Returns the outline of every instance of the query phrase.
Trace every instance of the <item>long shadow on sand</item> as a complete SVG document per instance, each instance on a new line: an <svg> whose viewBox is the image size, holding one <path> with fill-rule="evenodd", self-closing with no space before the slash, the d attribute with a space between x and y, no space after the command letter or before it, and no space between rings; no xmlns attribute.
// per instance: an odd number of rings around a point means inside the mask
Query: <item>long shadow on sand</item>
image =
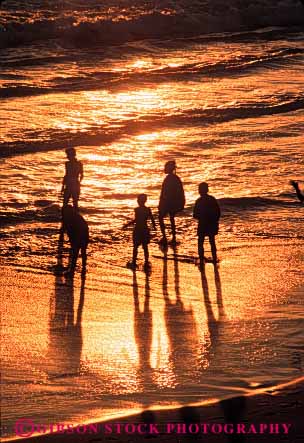
<svg viewBox="0 0 304 443"><path fill-rule="evenodd" d="M214 266L214 279L216 291L216 304L218 312L218 319L216 319L210 298L209 287L204 265L201 269L201 278L203 298L205 306L207 317L207 325L209 333L210 339L210 345L208 351L208 355L205 356L208 360L209 367L211 365L211 361L212 357L215 353L219 338L219 333L221 325L225 317L220 276L219 271L217 266Z"/></svg>
<svg viewBox="0 0 304 443"><path fill-rule="evenodd" d="M177 385L191 382L191 378L195 375L192 370L195 368L195 361L199 343L198 332L192 307L186 308L182 300L180 292L180 279L177 252L176 247L174 250L174 299L170 298L168 286L168 261L165 252L163 263L163 269L162 288L165 305L164 315L169 344L171 365L175 376Z"/></svg>
<svg viewBox="0 0 304 443"><path fill-rule="evenodd" d="M217 266L214 266L214 278L216 293L216 305L218 312L218 319L215 315L210 297L209 288L205 267L201 268L202 293L207 315L207 323L210 339L210 344L207 355L204 356L208 361L209 367L212 367L212 362L219 339L221 324L225 317L221 284L220 274ZM222 411L225 423L234 424L242 422L246 407L246 399L242 396L232 398L220 401L219 404ZM181 421L187 425L205 422L204 417L201 417L202 410L195 407L185 407L180 409ZM245 443L245 435L230 434L219 436L216 440L215 435L212 441L238 443ZM182 441L206 441L207 436L203 436L200 434L186 435ZM218 423L218 420L213 421Z"/></svg>
<svg viewBox="0 0 304 443"><path fill-rule="evenodd" d="M74 299L74 280L71 278L67 279L60 273L55 276L55 282L54 295L50 301L49 336L48 359L48 371L49 377L62 377L78 375L80 371L80 363L83 339L82 338L82 328L81 323L85 294L85 274L82 273L79 303L76 311ZM57 257L57 268L62 269L63 249L63 235L61 234L59 239Z"/></svg>
<svg viewBox="0 0 304 443"><path fill-rule="evenodd" d="M139 376L142 388L145 392L151 390L153 383L152 374L152 370L150 362L150 356L152 344L152 312L150 308L150 292L149 275L145 274L145 283L144 306L142 312L140 308L138 283L137 280L136 272L133 272L133 288L134 310L134 334L139 356Z"/></svg>

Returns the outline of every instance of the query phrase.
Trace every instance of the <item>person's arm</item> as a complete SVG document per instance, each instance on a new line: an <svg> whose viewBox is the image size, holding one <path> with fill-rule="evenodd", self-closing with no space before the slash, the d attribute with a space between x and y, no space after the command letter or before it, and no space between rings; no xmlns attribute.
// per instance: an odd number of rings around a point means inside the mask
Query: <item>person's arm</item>
<svg viewBox="0 0 304 443"><path fill-rule="evenodd" d="M162 181L161 191L159 199L159 204L161 204L165 201L166 185L165 183L166 179L164 179L163 183Z"/></svg>
<svg viewBox="0 0 304 443"><path fill-rule="evenodd" d="M129 227L130 226L134 225L135 223L135 218L125 223L122 227L123 230Z"/></svg>
<svg viewBox="0 0 304 443"><path fill-rule="evenodd" d="M65 174L63 178L62 183L61 193L63 193L65 189L66 182L67 170L67 165L65 162Z"/></svg>
<svg viewBox="0 0 304 443"><path fill-rule="evenodd" d="M179 185L180 191L179 190L181 197L181 202L184 209L186 201L185 197L185 194L183 184L180 178L178 176L179 181Z"/></svg>
<svg viewBox="0 0 304 443"><path fill-rule="evenodd" d="M292 181L290 183L294 188L296 192L297 198L298 196L299 201L303 203L304 201L304 195L301 193L298 182Z"/></svg>
<svg viewBox="0 0 304 443"><path fill-rule="evenodd" d="M122 226L122 229L125 229L134 224L134 220L132 220L126 223Z"/></svg>
<svg viewBox="0 0 304 443"><path fill-rule="evenodd" d="M197 200L195 203L195 204L193 212L193 218L198 219L199 219L199 205Z"/></svg>
<svg viewBox="0 0 304 443"><path fill-rule="evenodd" d="M219 220L221 215L221 211L218 203L216 199L214 199L215 204L215 208L217 220Z"/></svg>
<svg viewBox="0 0 304 443"><path fill-rule="evenodd" d="M83 166L82 162L78 162L80 163L80 168L79 177L80 183L83 179L84 174L83 170Z"/></svg>

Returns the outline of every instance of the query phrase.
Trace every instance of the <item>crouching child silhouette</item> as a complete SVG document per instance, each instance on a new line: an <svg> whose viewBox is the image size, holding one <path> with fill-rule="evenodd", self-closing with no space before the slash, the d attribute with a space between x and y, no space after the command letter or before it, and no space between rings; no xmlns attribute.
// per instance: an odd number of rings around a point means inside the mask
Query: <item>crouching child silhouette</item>
<svg viewBox="0 0 304 443"><path fill-rule="evenodd" d="M71 247L71 252L69 269L67 274L72 275L74 274L79 253L81 251L82 263L82 270L84 273L86 269L87 257L87 248L89 240L89 230L88 225L84 218L70 205L68 205L62 208L63 218L63 228L67 233Z"/></svg>
<svg viewBox="0 0 304 443"><path fill-rule="evenodd" d="M132 261L128 262L127 266L131 269L135 270L138 252L138 248L142 245L144 253L144 268L146 271L150 269L149 256L148 244L150 243L150 231L148 225L148 221L151 221L154 229L156 229L156 225L151 209L145 206L147 199L147 194L140 194L137 198L138 205L135 209L135 219L124 225L124 229L130 225L134 224L133 233L133 254Z"/></svg>
<svg viewBox="0 0 304 443"><path fill-rule="evenodd" d="M197 230L198 240L198 253L201 267L204 263L204 242L206 235L209 239L212 253L213 264L217 262L217 252L215 240L215 237L218 233L220 215L221 215L219 206L216 199L212 196L208 194L209 187L207 183L204 182L199 185L199 190L200 198L197 199L195 204L193 213L193 217L198 220L198 226Z"/></svg>
<svg viewBox="0 0 304 443"><path fill-rule="evenodd" d="M292 180L291 182L290 180L290 184L292 185L296 192L296 194L298 198L301 203L304 203L304 194L300 192L302 191L300 190L298 182Z"/></svg>

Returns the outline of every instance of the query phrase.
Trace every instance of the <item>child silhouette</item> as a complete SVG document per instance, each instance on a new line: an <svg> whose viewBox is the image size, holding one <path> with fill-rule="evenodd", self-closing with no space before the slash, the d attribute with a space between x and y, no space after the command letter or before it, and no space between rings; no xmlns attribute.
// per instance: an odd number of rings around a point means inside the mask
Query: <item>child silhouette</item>
<svg viewBox="0 0 304 443"><path fill-rule="evenodd" d="M63 193L63 207L67 206L71 197L73 201L73 206L76 211L78 210L78 202L80 194L80 184L83 178L83 166L81 162L76 158L76 150L73 148L69 148L65 150L68 160L65 164L65 174L62 185L61 193Z"/></svg>
<svg viewBox="0 0 304 443"><path fill-rule="evenodd" d="M200 198L197 199L195 204L193 213L193 217L198 220L198 226L197 230L198 240L198 253L201 266L204 262L204 242L206 235L209 239L212 253L213 264L217 262L217 251L215 241L215 237L218 233L220 213L220 209L216 199L212 196L208 194L209 187L207 183L203 182L199 184L199 190Z"/></svg>
<svg viewBox="0 0 304 443"><path fill-rule="evenodd" d="M140 194L137 198L138 206L135 210L135 216L133 220L125 225L124 228L134 223L133 236L133 254L132 261L128 263L128 267L135 270L136 268L136 264L139 245L143 246L145 262L144 267L146 271L150 268L149 257L148 245L150 241L150 231L148 225L148 220L152 221L153 228L156 229L156 225L151 209L145 206L147 199L147 194Z"/></svg>

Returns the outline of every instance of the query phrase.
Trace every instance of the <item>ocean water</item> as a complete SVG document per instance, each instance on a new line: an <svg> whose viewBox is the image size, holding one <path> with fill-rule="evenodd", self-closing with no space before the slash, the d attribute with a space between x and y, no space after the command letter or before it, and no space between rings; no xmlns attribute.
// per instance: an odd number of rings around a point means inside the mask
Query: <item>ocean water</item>
<svg viewBox="0 0 304 443"><path fill-rule="evenodd" d="M104 2L86 1L7 1L2 4L0 11L0 187L1 262L38 272L52 272L56 264L61 199L60 191L65 159L64 148L76 146L78 158L83 161L85 174L81 189L80 209L90 224L91 237L89 263L93 270L103 261L114 268L125 265L131 253L130 232L120 228L132 215L138 193L147 192L149 204L156 215L164 162L175 158L186 192L186 209L178 218L179 254L194 256L196 249L195 226L192 219L192 210L197 194L197 183L208 181L211 194L218 198L222 211L222 221L218 240L220 255L223 260L234 250L255 245L288 245L297 252L296 269L303 263L303 206L297 200L288 180L298 180L304 189L303 152L304 95L304 47L303 42L304 6L297 1L228 2L219 1L173 2L141 1L133 2L113 0ZM272 315L286 315L297 338L301 328L300 313L293 324L288 312ZM174 390L176 382L165 383L166 374L160 371L158 384ZM289 368L278 374L278 381L290 378ZM290 268L287 281L294 277L299 284L298 275ZM38 413L39 407L28 401L28 408ZM156 237L150 246L157 256ZM156 293L162 283L155 283ZM134 288L130 274L128 284ZM171 364L169 376L174 378ZM122 372L126 378L130 368ZM212 398L210 391L204 398Z"/></svg>

